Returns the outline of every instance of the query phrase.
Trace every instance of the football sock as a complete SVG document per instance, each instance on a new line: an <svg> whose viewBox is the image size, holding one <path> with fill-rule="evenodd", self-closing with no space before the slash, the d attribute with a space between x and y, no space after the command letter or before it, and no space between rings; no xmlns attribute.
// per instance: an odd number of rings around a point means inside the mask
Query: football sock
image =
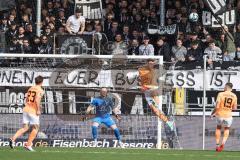
<svg viewBox="0 0 240 160"><path fill-rule="evenodd" d="M215 134L216 144L219 144L220 142L221 133L221 129L216 129Z"/></svg>
<svg viewBox="0 0 240 160"><path fill-rule="evenodd" d="M115 128L114 131L115 137L116 135L117 140L121 140L120 132L118 128Z"/></svg>
<svg viewBox="0 0 240 160"><path fill-rule="evenodd" d="M92 136L95 141L97 138L97 127L96 126L92 126Z"/></svg>

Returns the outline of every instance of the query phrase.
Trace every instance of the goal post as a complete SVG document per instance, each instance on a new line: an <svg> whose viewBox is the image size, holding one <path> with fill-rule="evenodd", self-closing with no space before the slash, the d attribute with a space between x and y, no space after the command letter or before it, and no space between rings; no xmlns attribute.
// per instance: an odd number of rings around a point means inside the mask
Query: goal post
<svg viewBox="0 0 240 160"><path fill-rule="evenodd" d="M45 96L43 100L44 113L42 117L43 124L41 133L43 137L59 141L68 139L73 140L78 139L82 139L90 142L91 137L90 126L90 121L78 123L77 120L83 115L86 108L89 104L92 97L97 96L98 92L101 87L108 87L113 97L114 95L115 104L120 107L123 118L122 122L117 123L120 129L127 147L146 147L148 145L152 148L162 149L162 134L165 130L162 123L150 110L146 105L143 95L138 86L138 68L146 64L147 59L153 59L157 61L157 68L160 75L164 73L163 60L163 56L145 56L113 55L60 55L56 54L52 55L30 54L13 54L7 53L5 54L0 54L0 64L2 69L1 74L1 83L0 87L10 87L9 92L14 92L15 89L20 90L25 87L28 87L34 84L33 79L38 75L44 74L44 86ZM108 138L114 139L111 130L101 128L99 137L102 138L102 143L105 141L111 143ZM48 129L55 125L58 126L64 125L65 130L71 130L71 133L58 132L54 134ZM160 102L158 106L162 111L162 105L163 83L164 79L161 75L158 79L160 81L159 86L160 92L159 96ZM10 123L14 128L12 131L21 125L21 117L18 115L14 117L14 123ZM5 114L1 112L7 122L15 113L14 112ZM9 129L4 132L4 138L8 138L13 134ZM7 63L1 63L6 60L11 62ZM0 125L8 125L2 123L3 118ZM51 142L52 146L56 141ZM9 103L4 106L9 107ZM153 141L153 146L149 145ZM53 115L51 118L48 114ZM114 140L112 145L114 148Z"/></svg>

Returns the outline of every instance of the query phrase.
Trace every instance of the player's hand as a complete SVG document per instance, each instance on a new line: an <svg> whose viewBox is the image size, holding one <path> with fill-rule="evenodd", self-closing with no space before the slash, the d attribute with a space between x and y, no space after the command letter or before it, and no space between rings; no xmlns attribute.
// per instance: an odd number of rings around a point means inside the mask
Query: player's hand
<svg viewBox="0 0 240 160"><path fill-rule="evenodd" d="M215 116L215 114L213 114L210 116L211 120L213 120Z"/></svg>
<svg viewBox="0 0 240 160"><path fill-rule="evenodd" d="M120 115L115 115L116 119L119 121L122 119Z"/></svg>
<svg viewBox="0 0 240 160"><path fill-rule="evenodd" d="M37 111L36 115L37 113L37 116L41 115L41 111Z"/></svg>

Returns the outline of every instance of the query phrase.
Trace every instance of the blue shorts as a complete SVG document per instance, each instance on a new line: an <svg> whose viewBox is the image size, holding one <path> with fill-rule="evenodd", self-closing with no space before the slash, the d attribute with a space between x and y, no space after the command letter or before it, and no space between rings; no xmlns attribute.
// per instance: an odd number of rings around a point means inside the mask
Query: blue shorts
<svg viewBox="0 0 240 160"><path fill-rule="evenodd" d="M95 117L93 120L93 122L95 122L99 124L103 123L104 124L108 127L109 127L116 124L115 121L110 117L112 116L109 116L105 117Z"/></svg>

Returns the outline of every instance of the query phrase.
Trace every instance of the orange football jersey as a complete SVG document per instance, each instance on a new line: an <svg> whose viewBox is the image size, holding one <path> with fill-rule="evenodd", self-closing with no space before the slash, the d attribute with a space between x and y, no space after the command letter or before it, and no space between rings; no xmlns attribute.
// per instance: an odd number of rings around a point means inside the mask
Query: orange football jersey
<svg viewBox="0 0 240 160"><path fill-rule="evenodd" d="M42 86L36 86L38 85L34 86L33 86L29 88L26 94L27 94L25 105L24 109L22 110L25 112L27 112L32 114L36 114L37 112L37 103L36 103L40 98L40 102L44 92L42 88L40 87Z"/></svg>
<svg viewBox="0 0 240 160"><path fill-rule="evenodd" d="M237 96L235 94L230 91L223 91L225 92L220 92L218 95L217 99L216 116L223 118L227 118L232 117L232 110L235 105L237 105Z"/></svg>

